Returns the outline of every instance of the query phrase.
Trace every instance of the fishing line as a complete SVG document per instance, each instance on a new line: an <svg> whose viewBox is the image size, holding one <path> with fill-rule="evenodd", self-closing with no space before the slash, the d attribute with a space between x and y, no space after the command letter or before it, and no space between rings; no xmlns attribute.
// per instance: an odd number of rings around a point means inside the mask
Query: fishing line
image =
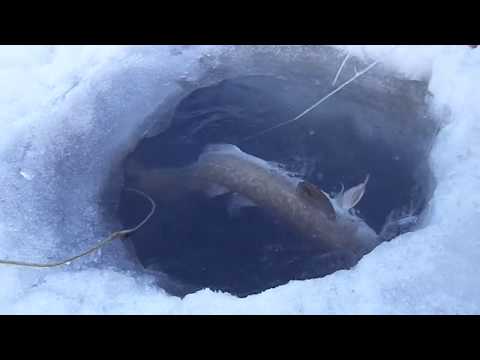
<svg viewBox="0 0 480 360"><path fill-rule="evenodd" d="M114 232L109 236L94 246L79 254L63 260L46 263L27 262L23 261L9 260L4 260L0 259L0 265L6 265L37 268L49 268L58 267L64 265L69 265L73 261L90 254L98 250L116 239L122 239L129 236L146 224L153 215L156 209L156 205L153 199L146 194L138 190L131 188L127 188L124 190L136 193L148 200L151 205L151 209L147 216L137 225L135 227Z"/></svg>
<svg viewBox="0 0 480 360"><path fill-rule="evenodd" d="M245 142L259 137L263 135L279 128L287 125L299 120L316 108L328 99L346 87L354 81L368 72L378 65L385 56L399 46L397 45L391 48L383 57L375 61L361 71L356 73L354 76L337 87L332 91L316 102L311 106L298 115L292 119L283 122L252 135L245 138L240 141ZM341 69L344 65L344 64L348 58L346 58L342 63ZM338 71L337 76L339 72L341 71ZM335 77L338 78L338 76Z"/></svg>

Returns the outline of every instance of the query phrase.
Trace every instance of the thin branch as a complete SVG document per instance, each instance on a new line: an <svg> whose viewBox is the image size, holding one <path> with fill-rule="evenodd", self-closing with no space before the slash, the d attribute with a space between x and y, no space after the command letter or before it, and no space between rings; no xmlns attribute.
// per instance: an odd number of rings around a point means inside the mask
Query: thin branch
<svg viewBox="0 0 480 360"><path fill-rule="evenodd" d="M346 64L346 63L350 57L350 53L347 53L347 54L344 59L339 68L332 83L332 86L335 86L341 73L343 69Z"/></svg>
<svg viewBox="0 0 480 360"><path fill-rule="evenodd" d="M380 63L382 59L378 59L361 71L356 73L354 76L340 85L332 91L294 118L278 124L272 127L266 129L243 139L242 142L248 141L263 135L269 132L299 120L313 110L332 96L340 91L358 78L362 76ZM398 46L394 46L389 52L395 49Z"/></svg>
<svg viewBox="0 0 480 360"><path fill-rule="evenodd" d="M377 60L370 65L366 68L339 86L335 89L294 118L276 125L260 132L251 136L244 138L243 141L247 141L251 140L271 131L279 128L294 122L300 119L306 115L317 107L329 98L337 93L361 76L370 70L377 65L378 65L379 61Z"/></svg>

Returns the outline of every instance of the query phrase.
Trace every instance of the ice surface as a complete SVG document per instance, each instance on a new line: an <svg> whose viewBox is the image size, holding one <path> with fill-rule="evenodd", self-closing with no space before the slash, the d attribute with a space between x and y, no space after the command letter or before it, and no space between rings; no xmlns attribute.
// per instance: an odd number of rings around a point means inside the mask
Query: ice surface
<svg viewBox="0 0 480 360"><path fill-rule="evenodd" d="M428 216L422 228L381 245L350 271L341 271L322 279L294 282L244 299L204 290L181 299L169 296L154 286L152 276L126 270L128 261L120 246L104 250L100 261L86 260L61 269L39 270L0 266L0 313L202 313L256 313L295 314L318 313L468 314L480 312L480 224L480 163L480 105L478 98L480 75L480 49L473 50L465 46L400 46L391 51L389 46L348 46L339 48L354 55L369 61L382 57L384 69L411 78L429 81L429 90L433 94L432 109L443 124L430 158L438 182ZM231 47L194 46L190 47L42 46L9 46L0 48L0 179L0 257L42 261L72 254L105 236L117 226L101 214L99 191L119 153L127 151L130 142L146 129L143 120L159 103L206 73L211 63L223 61L215 55L225 52L233 57ZM337 83L350 77L346 66ZM339 56L336 70L344 59Z"/></svg>

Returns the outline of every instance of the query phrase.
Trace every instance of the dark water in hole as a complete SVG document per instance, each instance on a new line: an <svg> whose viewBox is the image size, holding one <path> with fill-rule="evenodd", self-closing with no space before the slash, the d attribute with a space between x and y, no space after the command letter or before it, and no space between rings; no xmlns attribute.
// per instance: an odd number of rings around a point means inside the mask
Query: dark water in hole
<svg viewBox="0 0 480 360"><path fill-rule="evenodd" d="M175 112L169 129L160 135L142 140L126 161L135 160L150 169L183 166L195 161L205 145L212 143L228 143L237 145L241 150L266 160L279 162L327 192L338 192L343 184L347 188L361 182L370 173L370 180L366 194L357 207L360 216L377 232L381 230L387 216L392 210L406 207L415 199L414 216L420 213L429 196L430 176L427 160L430 143L435 130L432 124L423 118L425 110L401 91L383 95L356 84L337 95L301 120L248 141L244 139L262 130L292 118L328 92L330 88L301 80L251 76L226 81L193 92L180 103ZM206 287L245 296L297 279L317 278L354 265L348 254L312 250L299 235L261 209L253 207L243 208L233 216L227 210L231 200L231 194L210 198L201 193L190 193L173 201L166 201L166 194L150 194L159 206L154 218L132 238L138 257L144 266L149 266L189 285L184 292ZM124 192L118 216L126 226L141 220L146 211L144 200ZM126 186L135 186L134 181L126 177ZM420 86L412 82L405 86Z"/></svg>

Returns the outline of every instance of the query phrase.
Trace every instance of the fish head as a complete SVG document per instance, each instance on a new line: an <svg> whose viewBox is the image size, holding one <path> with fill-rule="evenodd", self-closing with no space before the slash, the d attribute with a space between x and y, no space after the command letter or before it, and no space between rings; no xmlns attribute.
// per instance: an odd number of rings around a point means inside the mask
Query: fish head
<svg viewBox="0 0 480 360"><path fill-rule="evenodd" d="M327 194L322 191L315 185L307 181L303 180L297 184L297 193L302 199L321 211L328 219L334 221L336 217L336 212L332 204L330 199Z"/></svg>

